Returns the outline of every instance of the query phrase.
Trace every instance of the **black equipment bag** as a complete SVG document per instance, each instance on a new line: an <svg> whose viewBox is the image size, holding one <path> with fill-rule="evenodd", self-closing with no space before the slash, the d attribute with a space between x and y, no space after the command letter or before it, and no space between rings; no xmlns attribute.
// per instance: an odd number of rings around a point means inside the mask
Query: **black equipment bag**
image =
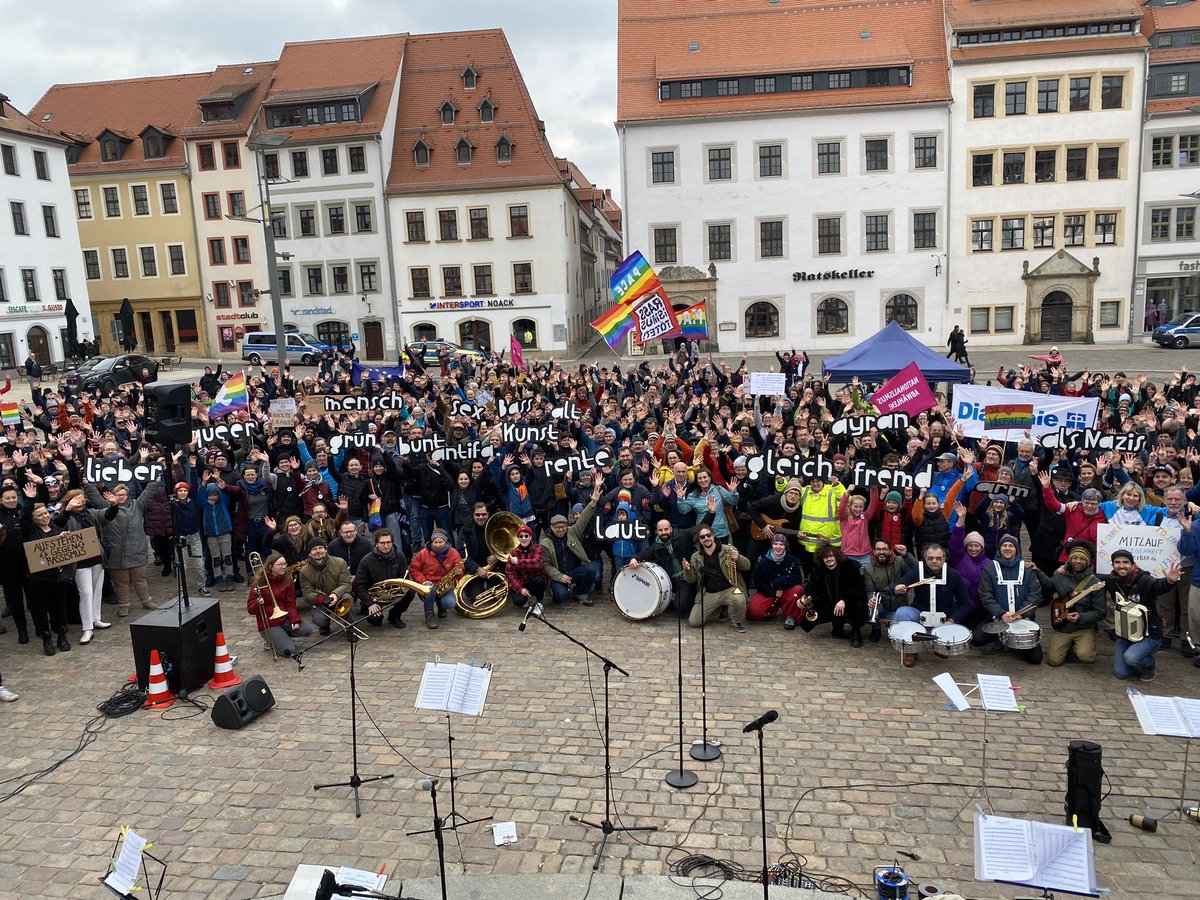
<svg viewBox="0 0 1200 900"><path fill-rule="evenodd" d="M1072 741L1069 745L1069 754L1067 766L1067 786L1065 800L1065 812L1066 824L1072 824L1073 817L1077 817L1078 826L1090 828L1094 840L1101 843L1109 843L1112 837L1100 818L1101 800L1101 781L1104 775L1102 764L1102 750L1099 744L1088 741Z"/></svg>

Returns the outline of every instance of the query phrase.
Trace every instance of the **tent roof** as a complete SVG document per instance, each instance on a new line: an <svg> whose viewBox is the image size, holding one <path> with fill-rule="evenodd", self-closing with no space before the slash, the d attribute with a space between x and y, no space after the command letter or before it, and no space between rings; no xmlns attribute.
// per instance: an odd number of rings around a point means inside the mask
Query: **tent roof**
<svg viewBox="0 0 1200 900"><path fill-rule="evenodd" d="M952 362L920 342L893 321L880 331L844 354L822 360L822 373L831 375L833 381L847 382L856 375L865 382L884 382L914 361L928 382L966 383L969 379L969 371L965 366Z"/></svg>

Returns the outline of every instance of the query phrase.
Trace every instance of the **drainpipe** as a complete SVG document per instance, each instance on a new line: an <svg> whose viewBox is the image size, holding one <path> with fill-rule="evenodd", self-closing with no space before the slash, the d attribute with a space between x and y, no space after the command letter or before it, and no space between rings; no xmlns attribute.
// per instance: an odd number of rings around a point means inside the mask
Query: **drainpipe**
<svg viewBox="0 0 1200 900"><path fill-rule="evenodd" d="M629 244L630 196L628 188L628 176L626 130L626 125L622 122L618 127L620 142L622 200L624 211L624 219L622 231L622 238L623 258L627 258L630 253Z"/></svg>
<svg viewBox="0 0 1200 900"><path fill-rule="evenodd" d="M381 181L381 193L383 208L383 217L390 288L395 342L395 352L398 360L403 343L401 337L401 322L398 297L396 287L397 282L390 216L390 203L386 193L385 168L382 156L382 137L377 133L374 137L379 165L378 170Z"/></svg>

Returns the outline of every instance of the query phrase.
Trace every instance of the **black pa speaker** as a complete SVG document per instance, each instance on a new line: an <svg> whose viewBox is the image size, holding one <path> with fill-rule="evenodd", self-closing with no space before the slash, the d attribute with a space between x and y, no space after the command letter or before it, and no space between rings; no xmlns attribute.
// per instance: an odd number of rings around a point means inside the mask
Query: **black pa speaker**
<svg viewBox="0 0 1200 900"><path fill-rule="evenodd" d="M149 443L185 446L192 441L191 387L185 383L154 383L144 386L145 428L144 440Z"/></svg>
<svg viewBox="0 0 1200 900"><path fill-rule="evenodd" d="M274 706L276 701L262 676L256 675L247 679L243 684L233 687L215 701L211 713L212 722L222 729L238 730Z"/></svg>
<svg viewBox="0 0 1200 900"><path fill-rule="evenodd" d="M216 638L222 627L220 606L216 598L195 597L182 612L182 629L180 625L180 611L174 606L154 610L145 614L129 627L133 646L135 667L139 685L145 690L149 682L150 650L157 649L164 667L170 691L177 693L182 685L188 691L195 691L213 677L215 669Z"/></svg>

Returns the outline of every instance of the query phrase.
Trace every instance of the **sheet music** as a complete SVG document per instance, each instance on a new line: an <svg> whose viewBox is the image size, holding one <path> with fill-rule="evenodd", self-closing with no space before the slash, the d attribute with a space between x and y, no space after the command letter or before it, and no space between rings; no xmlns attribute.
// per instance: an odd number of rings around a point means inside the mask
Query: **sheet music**
<svg viewBox="0 0 1200 900"><path fill-rule="evenodd" d="M1190 728L1192 736L1200 736L1200 700L1188 698L1175 698L1176 702L1183 717Z"/></svg>
<svg viewBox="0 0 1200 900"><path fill-rule="evenodd" d="M424 673L414 708L457 713L476 716L482 713L492 673L490 668L477 667L461 663L455 664L430 663L426 663Z"/></svg>
<svg viewBox="0 0 1200 900"><path fill-rule="evenodd" d="M1078 894L1096 893L1091 862L1089 830L1034 821L1033 827L1038 865L1038 870L1033 880L1034 884L1041 887Z"/></svg>
<svg viewBox="0 0 1200 900"><path fill-rule="evenodd" d="M510 822L496 823L492 826L495 847L510 844L517 843L518 837L515 820Z"/></svg>
<svg viewBox="0 0 1200 900"><path fill-rule="evenodd" d="M980 688L980 695L984 708L990 711L1019 711L1010 677L1005 676L978 674L977 677Z"/></svg>
<svg viewBox="0 0 1200 900"><path fill-rule="evenodd" d="M454 677L455 667L451 665L426 662L424 672L414 708L444 711L447 705Z"/></svg>
<svg viewBox="0 0 1200 900"><path fill-rule="evenodd" d="M337 882L344 886L354 886L366 888L373 891L382 891L388 876L384 874L343 866L338 870Z"/></svg>
<svg viewBox="0 0 1200 900"><path fill-rule="evenodd" d="M950 673L941 673L933 678L934 683L945 693L957 710L962 711L970 708L970 703Z"/></svg>
<svg viewBox="0 0 1200 900"><path fill-rule="evenodd" d="M142 853L148 842L131 829L126 829L123 843L112 872L105 878L104 883L115 891L125 895L132 891L141 871Z"/></svg>
<svg viewBox="0 0 1200 900"><path fill-rule="evenodd" d="M992 816L977 815L976 820L976 875L979 880L1018 882L1027 882L1034 876L1036 869L1033 854L1031 823L1023 820Z"/></svg>
<svg viewBox="0 0 1200 900"><path fill-rule="evenodd" d="M1130 696L1136 710L1140 704L1139 721L1147 734L1189 737L1193 735L1174 698L1148 695ZM1140 714L1144 709L1144 715Z"/></svg>
<svg viewBox="0 0 1200 900"><path fill-rule="evenodd" d="M1077 894L1097 895L1090 829L980 814L975 819L975 858L977 879L1008 882Z"/></svg>

